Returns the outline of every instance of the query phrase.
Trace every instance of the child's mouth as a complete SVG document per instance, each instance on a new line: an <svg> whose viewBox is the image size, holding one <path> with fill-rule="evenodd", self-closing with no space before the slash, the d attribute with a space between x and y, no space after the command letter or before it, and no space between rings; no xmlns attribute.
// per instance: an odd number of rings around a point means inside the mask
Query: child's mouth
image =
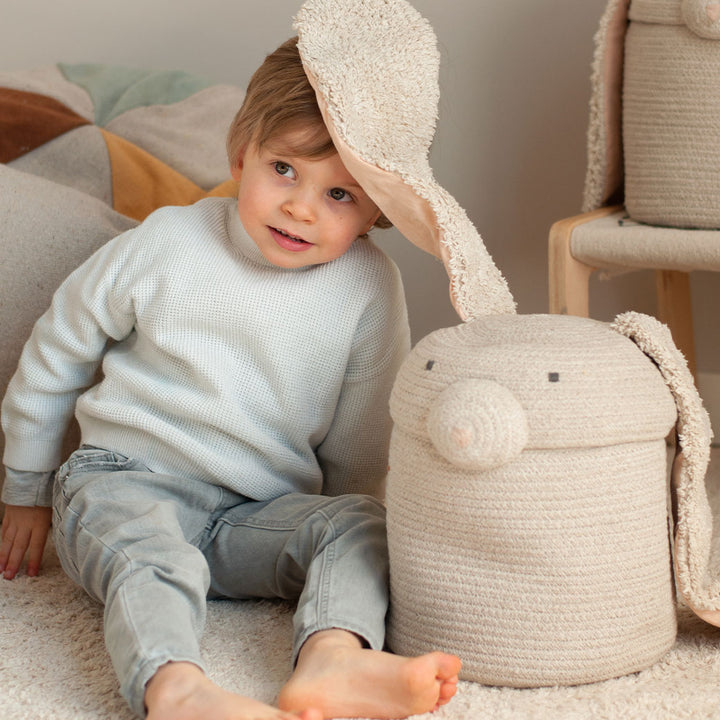
<svg viewBox="0 0 720 720"><path fill-rule="evenodd" d="M294 251L301 251L309 248L312 244L301 238L279 228L269 227L270 230L277 244L282 248Z"/></svg>

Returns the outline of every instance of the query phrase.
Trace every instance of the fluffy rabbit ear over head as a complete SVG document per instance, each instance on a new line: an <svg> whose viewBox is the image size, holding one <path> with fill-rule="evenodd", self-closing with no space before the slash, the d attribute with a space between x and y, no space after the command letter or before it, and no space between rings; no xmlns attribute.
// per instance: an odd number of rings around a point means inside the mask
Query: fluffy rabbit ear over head
<svg viewBox="0 0 720 720"><path fill-rule="evenodd" d="M485 314L515 313L515 304L506 283L488 253L481 238L464 210L435 180L427 158L437 119L439 55L433 30L429 24L406 0L308 0L300 9L295 22L303 65L316 93L326 125L346 167L391 222L415 245L443 260L450 279L450 294L454 307L463 321Z"/></svg>

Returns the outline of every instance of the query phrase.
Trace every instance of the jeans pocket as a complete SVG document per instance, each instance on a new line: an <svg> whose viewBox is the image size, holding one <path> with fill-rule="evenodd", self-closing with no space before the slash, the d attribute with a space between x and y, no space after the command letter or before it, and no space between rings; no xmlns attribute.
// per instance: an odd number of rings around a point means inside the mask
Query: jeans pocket
<svg viewBox="0 0 720 720"><path fill-rule="evenodd" d="M119 471L133 469L146 469L143 465L115 452L89 446L82 446L79 450L75 451L57 471L54 490L54 504L59 507L70 505L74 496L85 485L101 476L106 476Z"/></svg>
<svg viewBox="0 0 720 720"><path fill-rule="evenodd" d="M117 453L100 448L89 446L82 446L79 450L75 451L66 462L67 470L65 477L73 473L78 472L115 471L124 469L134 463L130 459Z"/></svg>

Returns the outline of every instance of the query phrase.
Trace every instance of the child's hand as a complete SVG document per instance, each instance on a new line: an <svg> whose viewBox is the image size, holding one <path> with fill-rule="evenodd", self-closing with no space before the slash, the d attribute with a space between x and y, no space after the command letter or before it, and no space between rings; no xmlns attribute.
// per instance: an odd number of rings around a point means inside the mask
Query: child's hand
<svg viewBox="0 0 720 720"><path fill-rule="evenodd" d="M28 507L7 505L2 525L2 541L0 545L0 570L6 579L15 578L27 551L28 555L27 576L36 576L39 571L42 556L51 523L52 509L45 507Z"/></svg>

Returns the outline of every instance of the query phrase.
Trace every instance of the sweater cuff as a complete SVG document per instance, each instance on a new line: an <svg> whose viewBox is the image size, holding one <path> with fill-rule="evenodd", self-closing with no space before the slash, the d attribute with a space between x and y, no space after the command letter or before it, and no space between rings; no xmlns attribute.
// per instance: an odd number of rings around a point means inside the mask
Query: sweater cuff
<svg viewBox="0 0 720 720"><path fill-rule="evenodd" d="M55 471L38 472L28 471L20 471L6 466L5 471L5 480L2 490L1 502L9 505L50 507L52 503L52 488Z"/></svg>

